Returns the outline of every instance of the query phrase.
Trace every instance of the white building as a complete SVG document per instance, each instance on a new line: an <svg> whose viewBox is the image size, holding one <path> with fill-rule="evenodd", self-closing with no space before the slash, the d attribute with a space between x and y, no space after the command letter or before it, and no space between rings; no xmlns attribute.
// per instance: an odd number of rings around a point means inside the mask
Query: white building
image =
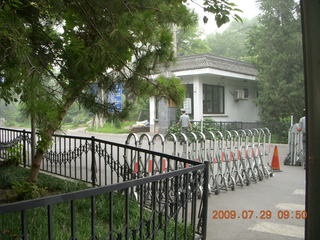
<svg viewBox="0 0 320 240"><path fill-rule="evenodd" d="M161 71L172 74L180 78L185 85L187 91L186 98L190 98L185 101L185 108L189 108L187 102L191 102L191 108L189 114L191 119L198 121L205 118L210 118L216 121L237 121L252 122L259 121L258 108L255 102L257 95L257 69L251 64L228 58L218 57L208 54L200 54L181 57L177 58L176 63L169 68ZM153 96L150 100L150 119L151 131L157 123L159 114L156 100Z"/></svg>

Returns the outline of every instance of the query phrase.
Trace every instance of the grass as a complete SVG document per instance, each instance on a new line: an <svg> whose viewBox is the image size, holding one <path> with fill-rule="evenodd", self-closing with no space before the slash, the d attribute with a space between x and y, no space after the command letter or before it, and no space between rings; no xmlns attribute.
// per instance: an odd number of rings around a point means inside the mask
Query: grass
<svg viewBox="0 0 320 240"><path fill-rule="evenodd" d="M70 202L53 205L53 223L54 239L59 240L70 239L71 229ZM28 229L29 239L37 240L48 239L47 212L47 207L31 209L26 211L28 224ZM76 228L77 240L91 239L91 199L75 200L76 214ZM109 208L110 202L109 193L96 196L96 225L97 239L107 239L109 235L109 225L110 221ZM84 189L87 188L86 184L79 182L69 181L57 178L44 174L40 174L38 184L41 187L45 187L52 192L60 193ZM20 212L4 214L0 214L0 240L20 239L19 235L21 231ZM112 192L112 199L114 239L118 239L118 233L122 233L122 237L124 237L125 221L125 196L119 192ZM15 181L23 181L28 173L28 169L16 167L0 167L0 188L10 188ZM132 239L132 230L139 230L140 218L140 208L137 202L129 197L129 229L130 239ZM144 208L143 213L144 222L150 222L149 227L149 231L151 232L152 213L148 210ZM168 222L168 239L173 239L173 235L175 225L173 219ZM178 224L178 239L183 238L183 224ZM156 233L156 239L163 239L163 231L159 228ZM152 237L147 236L147 223L143 228L144 239L149 239ZM159 216L156 214L156 229L160 223ZM188 235L191 236L191 227L189 224L188 229ZM162 225L164 225L164 217L162 217ZM139 239L137 231L137 235L135 239Z"/></svg>
<svg viewBox="0 0 320 240"><path fill-rule="evenodd" d="M4 125L9 128L13 128L30 129L32 124L28 123L11 122L7 123ZM64 130L74 129L82 127L87 127L87 124L85 123L81 124L75 123L63 123L61 129Z"/></svg>
<svg viewBox="0 0 320 240"><path fill-rule="evenodd" d="M101 128L88 128L87 131L103 133L113 133L117 134L126 133L130 133L130 130L126 127L128 127L134 124L135 123L130 121L126 121L124 122L120 122L120 125L117 127L116 128L115 124L109 122L105 123L103 127Z"/></svg>
<svg viewBox="0 0 320 240"><path fill-rule="evenodd" d="M40 173L38 179L37 186L42 188L46 188L50 192L59 193L63 193L80 190L87 188L87 186L85 183L78 181L68 181L48 175ZM11 189L15 182L24 182L27 177L29 173L29 169L19 167L11 166L4 167L0 167L0 188L5 189Z"/></svg>

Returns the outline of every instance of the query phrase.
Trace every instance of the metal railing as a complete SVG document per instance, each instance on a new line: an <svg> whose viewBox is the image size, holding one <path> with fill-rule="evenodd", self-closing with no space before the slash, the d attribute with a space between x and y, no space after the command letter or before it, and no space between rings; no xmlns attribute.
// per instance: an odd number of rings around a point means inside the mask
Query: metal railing
<svg viewBox="0 0 320 240"><path fill-rule="evenodd" d="M77 239L76 220L77 222L76 203L86 198L90 198L88 213L91 217L90 239L97 239L97 221L102 221L96 216L101 215L100 211L108 211L108 219L103 220L104 224L108 225L108 232L104 232L104 239L156 239L156 236L164 236L160 239L194 239L196 235L206 240L207 207L209 172L208 163L196 162L179 157L157 152L151 150L123 144L115 143L94 138L60 135L54 135L51 147L45 154L41 166L41 170L69 178L86 182L98 187L81 191L15 203L0 205L0 214L20 211L20 232L22 239L28 239L28 222L28 212L35 208L47 207L47 232L43 239L52 239L58 229L53 229L54 206L64 203L68 203L71 224L69 229L71 239ZM7 159L18 153L22 160L22 164L25 168L31 165L31 133L26 131L0 128L0 158ZM119 213L114 212L112 202L117 192L122 196L124 213L121 227L113 225L113 218ZM130 211L129 206L132 201L139 205L139 217L135 226L129 226ZM105 197L108 203L103 210L96 207L97 198ZM199 192L199 185L202 186Z"/></svg>

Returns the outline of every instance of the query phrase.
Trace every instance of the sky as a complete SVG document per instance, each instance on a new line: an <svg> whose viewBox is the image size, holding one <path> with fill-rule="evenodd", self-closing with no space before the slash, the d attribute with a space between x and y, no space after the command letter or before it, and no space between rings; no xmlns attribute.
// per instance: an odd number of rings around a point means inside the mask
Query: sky
<svg viewBox="0 0 320 240"><path fill-rule="evenodd" d="M208 35L212 33L219 32L223 32L228 26L228 24L225 24L219 28L217 27L214 19L214 15L207 13L206 12L206 16L210 19L209 20L206 24L204 24L202 18L203 20L204 13L203 9L190 1L188 6L192 9L198 14L199 18L199 26L202 31L203 31L204 35ZM259 14L259 10L255 1L256 0L233 0L233 2L244 12L237 14L239 15L243 18L246 18L251 19Z"/></svg>

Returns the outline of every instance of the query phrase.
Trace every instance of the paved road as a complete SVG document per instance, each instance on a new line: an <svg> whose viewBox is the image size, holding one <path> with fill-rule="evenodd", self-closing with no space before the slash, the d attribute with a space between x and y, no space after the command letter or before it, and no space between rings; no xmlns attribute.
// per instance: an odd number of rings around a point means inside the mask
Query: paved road
<svg viewBox="0 0 320 240"><path fill-rule="evenodd" d="M113 142L121 143L124 144L127 136L129 134L111 134L101 133L87 132L86 133L85 128L79 128L79 129L63 131L64 134L76 136L84 136L89 137L94 136L97 138Z"/></svg>
<svg viewBox="0 0 320 240"><path fill-rule="evenodd" d="M238 188L233 192L222 192L218 195L211 195L209 199L208 224L208 240L232 240L236 239L257 240L267 240L271 239L278 240L295 240L304 238L304 220L300 219L296 219L296 211L304 210L305 188L305 170L301 167L284 166L283 163L281 167L282 172L275 173L274 177L263 181L256 184L252 184L248 187ZM67 131L66 133L71 135L90 136L95 136L106 140L124 143L127 135L125 134L109 134L87 133L84 130L80 131ZM234 219L217 219L212 219L214 211L221 211L229 211L234 210L238 216ZM287 154L288 149L287 145L278 145L280 158L282 162ZM284 210L287 210L290 215L288 219L279 219ZM270 214L271 211L272 216L268 219L261 219L264 213ZM251 219L243 219L246 213L252 213Z"/></svg>
<svg viewBox="0 0 320 240"><path fill-rule="evenodd" d="M274 177L242 189L238 189L234 192L221 193L219 196L212 196L209 198L208 229L208 239L223 240L239 239L258 240L267 240L271 239L288 240L304 239L304 220L295 218L295 210L304 210L305 186L305 170L301 167L290 167L282 166L283 172L276 173ZM213 210L235 210L237 214L240 218L226 220L220 219L211 219ZM288 219L279 219L277 215L279 210L289 210L290 216ZM247 210L254 211L252 219L242 219L241 214ZM272 217L269 219L261 219L263 211L272 211Z"/></svg>

